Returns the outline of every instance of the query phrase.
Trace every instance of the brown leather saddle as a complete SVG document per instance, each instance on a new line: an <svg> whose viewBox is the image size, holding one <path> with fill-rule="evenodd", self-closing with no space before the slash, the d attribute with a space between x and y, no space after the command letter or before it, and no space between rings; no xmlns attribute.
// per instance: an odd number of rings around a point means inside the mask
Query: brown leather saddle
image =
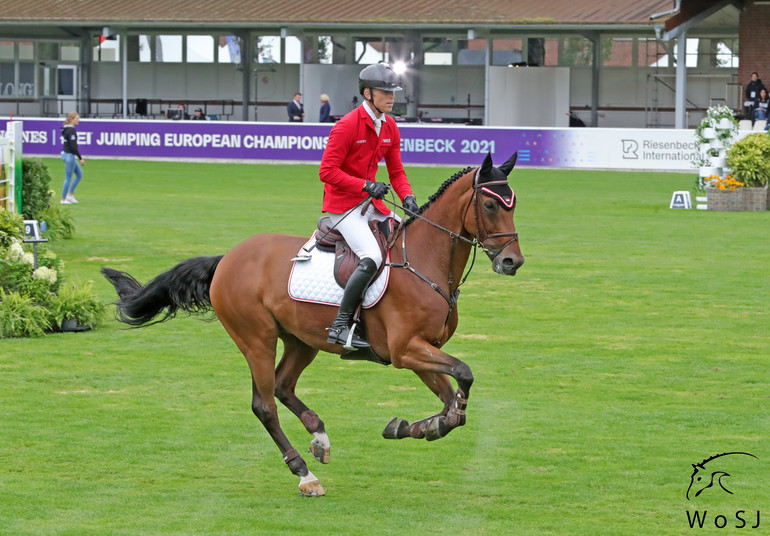
<svg viewBox="0 0 770 536"><path fill-rule="evenodd" d="M360 261L359 257L355 254L345 241L341 233L332 227L330 216L321 216L316 224L318 228L316 246L320 250L335 253L334 274L335 280L343 289L346 285L348 280ZM388 217L385 221L369 221L370 228L376 239L381 251L383 259L387 259L388 247L388 240L394 228L394 219ZM385 265L384 261L380 266L375 277L379 276Z"/></svg>

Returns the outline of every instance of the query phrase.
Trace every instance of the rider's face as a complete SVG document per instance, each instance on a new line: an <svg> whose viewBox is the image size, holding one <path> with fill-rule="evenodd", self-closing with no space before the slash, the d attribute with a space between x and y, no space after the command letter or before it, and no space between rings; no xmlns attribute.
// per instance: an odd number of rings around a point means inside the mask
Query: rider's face
<svg viewBox="0 0 770 536"><path fill-rule="evenodd" d="M392 111L395 95L394 91L388 91L376 89L371 90L374 106L384 113L388 113Z"/></svg>

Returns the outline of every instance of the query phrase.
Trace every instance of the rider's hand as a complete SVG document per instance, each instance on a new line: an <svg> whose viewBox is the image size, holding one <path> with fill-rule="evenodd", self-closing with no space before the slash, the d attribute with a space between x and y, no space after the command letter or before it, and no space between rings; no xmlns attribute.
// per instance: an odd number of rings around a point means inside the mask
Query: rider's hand
<svg viewBox="0 0 770 536"><path fill-rule="evenodd" d="M389 185L384 183L376 182L369 181L367 180L364 187L362 191L366 192L375 199L382 199L386 195L389 190Z"/></svg>
<svg viewBox="0 0 770 536"><path fill-rule="evenodd" d="M408 194L404 199L403 204L404 210L406 208L407 214L411 215L418 212L419 208L417 203L416 198L413 194Z"/></svg>

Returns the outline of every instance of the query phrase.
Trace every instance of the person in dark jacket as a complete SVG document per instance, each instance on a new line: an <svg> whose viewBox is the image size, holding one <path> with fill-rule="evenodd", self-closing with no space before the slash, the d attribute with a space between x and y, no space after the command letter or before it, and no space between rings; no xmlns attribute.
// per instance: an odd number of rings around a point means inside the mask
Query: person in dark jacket
<svg viewBox="0 0 770 536"><path fill-rule="evenodd" d="M761 89L765 89L765 86L759 78L757 72L752 72L751 76L751 80L747 85L745 91L745 100L744 104L745 108L744 113L744 117L750 119L754 119L755 102L760 96Z"/></svg>
<svg viewBox="0 0 770 536"><path fill-rule="evenodd" d="M83 175L81 165L85 165L85 161L79 151L77 143L77 133L75 127L79 124L80 118L78 112L72 111L68 115L61 129L63 144L63 149L61 154L61 158L65 165L65 178L62 191L61 204L77 204L78 202L74 196L74 192L80 181ZM73 173L75 177L73 181Z"/></svg>
<svg viewBox="0 0 770 536"><path fill-rule="evenodd" d="M321 104L319 116L319 122L323 123L330 122L330 109L329 96L326 94L321 94L320 98Z"/></svg>
<svg viewBox="0 0 770 536"><path fill-rule="evenodd" d="M767 120L770 112L770 97L768 97L767 91L764 87L760 89L758 98L755 100L754 105L753 120Z"/></svg>
<svg viewBox="0 0 770 536"><path fill-rule="evenodd" d="M301 93L295 93L293 100L288 103L287 107L287 111L288 117L290 122L304 122L304 107L301 101Z"/></svg>

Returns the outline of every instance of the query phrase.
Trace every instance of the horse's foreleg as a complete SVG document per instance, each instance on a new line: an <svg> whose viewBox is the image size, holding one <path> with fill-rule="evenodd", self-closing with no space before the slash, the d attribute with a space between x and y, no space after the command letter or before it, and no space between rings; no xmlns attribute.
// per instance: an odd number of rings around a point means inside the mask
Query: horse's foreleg
<svg viewBox="0 0 770 536"><path fill-rule="evenodd" d="M295 394L295 388L299 377L304 370L313 360L319 351L303 343L297 338L288 335L283 337L284 345L284 353L276 371L275 396L298 417L308 432L314 435L309 451L315 459L325 464L330 462L330 442L325 431L324 423L313 410L309 409Z"/></svg>
<svg viewBox="0 0 770 536"><path fill-rule="evenodd" d="M424 437L429 440L434 440L445 436L454 428L465 424L465 412L471 386L473 382L473 376L468 365L421 339L415 338L410 341L405 352L392 358L393 365L398 368L407 368L418 374L428 386L441 397L445 404L445 408L441 413L414 423L408 427L408 436L416 438ZM394 429L397 438L406 437L407 430L404 420L394 420L385 428L392 433ZM447 375L454 378L457 383L457 390L453 391Z"/></svg>

